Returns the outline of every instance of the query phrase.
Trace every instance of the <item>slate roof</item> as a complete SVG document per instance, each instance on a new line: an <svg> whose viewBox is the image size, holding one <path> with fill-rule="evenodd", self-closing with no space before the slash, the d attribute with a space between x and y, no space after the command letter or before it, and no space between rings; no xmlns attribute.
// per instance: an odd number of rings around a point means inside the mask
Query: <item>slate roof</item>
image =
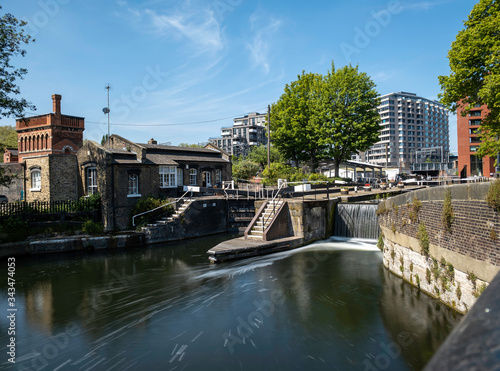
<svg viewBox="0 0 500 371"><path fill-rule="evenodd" d="M152 163L160 165L177 165L180 163L194 163L192 162L201 163L228 163L229 161L222 158L218 156L197 156L194 154L190 154L174 153L170 154L156 153L146 153L146 159ZM217 154L215 151L209 150L211 153Z"/></svg>

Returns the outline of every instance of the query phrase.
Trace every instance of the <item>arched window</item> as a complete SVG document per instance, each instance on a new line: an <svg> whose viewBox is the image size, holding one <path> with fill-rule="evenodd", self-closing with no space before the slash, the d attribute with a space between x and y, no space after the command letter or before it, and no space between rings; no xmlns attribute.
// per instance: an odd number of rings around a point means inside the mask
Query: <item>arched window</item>
<svg viewBox="0 0 500 371"><path fill-rule="evenodd" d="M129 174L128 183L128 196L139 196L139 176L136 174Z"/></svg>
<svg viewBox="0 0 500 371"><path fill-rule="evenodd" d="M88 167L86 170L86 175L87 195L91 195L98 192L97 179L97 171L96 167Z"/></svg>
<svg viewBox="0 0 500 371"><path fill-rule="evenodd" d="M195 169L190 169L189 172L189 179L190 185L197 185L197 170Z"/></svg>
<svg viewBox="0 0 500 371"><path fill-rule="evenodd" d="M31 191L40 191L41 189L41 170L39 169L33 169L31 172Z"/></svg>

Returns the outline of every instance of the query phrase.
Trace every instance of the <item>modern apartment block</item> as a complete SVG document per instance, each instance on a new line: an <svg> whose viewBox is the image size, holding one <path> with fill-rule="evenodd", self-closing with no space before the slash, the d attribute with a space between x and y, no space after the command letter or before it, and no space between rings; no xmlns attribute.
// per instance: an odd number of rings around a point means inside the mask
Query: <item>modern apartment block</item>
<svg viewBox="0 0 500 371"><path fill-rule="evenodd" d="M381 120L380 140L364 153L364 161L389 167L398 167L402 169L409 169L411 163L422 162L431 156L440 157L441 162L446 161L449 151L449 133L448 110L439 102L420 97L413 93L403 92L397 92L384 95L380 97L380 103L378 110Z"/></svg>
<svg viewBox="0 0 500 371"><path fill-rule="evenodd" d="M486 117L489 112L487 106L477 106L472 108L466 116L462 116L463 110L459 107L457 110L457 129L458 151L458 169L462 177L468 176L481 175L487 176L495 172L494 163L495 159L487 156L483 158L479 158L476 153L482 140L478 136L482 120Z"/></svg>
<svg viewBox="0 0 500 371"><path fill-rule="evenodd" d="M251 147L263 144L267 144L266 128L267 118L267 114L251 113L250 114L240 117L234 119L233 126L221 128L221 136L217 137L209 138L209 142L234 156L247 155Z"/></svg>

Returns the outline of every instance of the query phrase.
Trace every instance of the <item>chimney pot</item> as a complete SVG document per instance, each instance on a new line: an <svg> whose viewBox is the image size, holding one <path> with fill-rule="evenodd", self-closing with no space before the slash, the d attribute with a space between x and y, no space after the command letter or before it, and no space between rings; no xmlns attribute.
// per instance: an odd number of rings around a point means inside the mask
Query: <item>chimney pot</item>
<svg viewBox="0 0 500 371"><path fill-rule="evenodd" d="M148 144L151 144L156 145L157 143L157 141L152 138L148 141Z"/></svg>
<svg viewBox="0 0 500 371"><path fill-rule="evenodd" d="M53 112L57 114L60 114L61 112L61 100L62 96L58 94L54 94L52 95L53 105Z"/></svg>

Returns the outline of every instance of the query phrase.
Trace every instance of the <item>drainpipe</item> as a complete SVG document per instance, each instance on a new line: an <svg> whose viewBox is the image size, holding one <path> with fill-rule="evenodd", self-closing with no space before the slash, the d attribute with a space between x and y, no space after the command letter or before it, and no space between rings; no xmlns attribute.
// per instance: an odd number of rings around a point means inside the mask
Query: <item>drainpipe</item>
<svg viewBox="0 0 500 371"><path fill-rule="evenodd" d="M111 163L111 195L113 211L112 214L113 219L112 226L114 231L116 228L116 214L115 209L116 211L115 198L115 189L114 182L115 184L114 170L114 165L115 164Z"/></svg>

